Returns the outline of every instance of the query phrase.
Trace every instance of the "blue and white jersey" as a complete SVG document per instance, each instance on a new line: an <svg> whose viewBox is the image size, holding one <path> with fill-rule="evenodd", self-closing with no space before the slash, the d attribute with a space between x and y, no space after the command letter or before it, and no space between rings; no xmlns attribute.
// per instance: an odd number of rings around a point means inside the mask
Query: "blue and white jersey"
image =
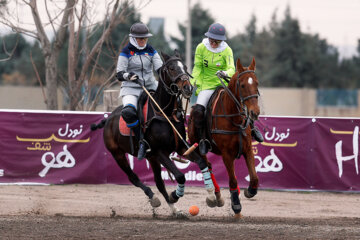
<svg viewBox="0 0 360 240"><path fill-rule="evenodd" d="M145 80L145 87L150 90L156 90L158 83L154 76L153 70L158 70L163 64L159 54L152 46L148 44L145 48L140 50L138 49L130 43L121 51L121 52L118 58L117 69L117 73L121 72L126 73L133 72L138 75L141 80ZM129 81L123 81L120 92L120 96L129 95L133 95L138 96L142 93L142 88L136 83Z"/></svg>

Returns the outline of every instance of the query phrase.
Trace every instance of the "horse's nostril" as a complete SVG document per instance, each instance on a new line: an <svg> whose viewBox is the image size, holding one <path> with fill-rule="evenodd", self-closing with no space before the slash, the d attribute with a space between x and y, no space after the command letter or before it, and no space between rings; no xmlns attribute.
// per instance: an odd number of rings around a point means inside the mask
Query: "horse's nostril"
<svg viewBox="0 0 360 240"><path fill-rule="evenodd" d="M255 120L259 119L258 118L259 113L258 115L258 113L253 111L252 109L250 112L250 114L251 118Z"/></svg>
<svg viewBox="0 0 360 240"><path fill-rule="evenodd" d="M193 89L194 88L190 85L186 85L185 87L184 85L184 89L188 94L190 92L191 93Z"/></svg>

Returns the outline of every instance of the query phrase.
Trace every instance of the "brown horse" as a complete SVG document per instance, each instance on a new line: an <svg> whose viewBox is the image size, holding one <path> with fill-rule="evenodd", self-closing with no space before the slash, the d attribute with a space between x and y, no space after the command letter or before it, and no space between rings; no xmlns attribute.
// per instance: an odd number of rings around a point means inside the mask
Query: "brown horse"
<svg viewBox="0 0 360 240"><path fill-rule="evenodd" d="M146 90L139 99L138 109L142 108L141 102L148 101L148 111L147 120L141 124L145 130L144 136L151 148L151 152L147 154L147 158L152 168L156 185L159 191L163 196L174 214L182 217L183 213L176 208L174 204L178 199L184 195L185 179L184 175L168 157L173 152L177 152L180 156L189 148L188 143L184 141L186 134L184 121L184 111L181 104L182 100L181 97L188 99L191 97L193 88L190 83L188 73L185 66L180 58L180 56L176 51L175 56L169 56L164 53L162 55L164 62L163 66L159 69L159 82L158 87L150 99L145 93L150 93ZM121 169L126 173L131 183L137 187L141 188L148 197L153 208L160 206L160 202L151 189L143 183L133 171L130 166L126 158L126 153L135 154L138 150L138 145L128 136L121 134L119 130L119 120L121 116L122 105L112 112L108 118L103 120L98 124L92 125L92 131L104 127L104 134L103 136L106 147L112 155ZM213 184L211 180L206 161L194 152L188 154L193 161L197 163L204 175L204 181L210 196L206 199L209 202L215 201L214 188ZM174 176L178 184L176 189L169 196L166 190L164 182L161 176L161 164ZM170 120L171 124L167 121Z"/></svg>
<svg viewBox="0 0 360 240"><path fill-rule="evenodd" d="M227 87L219 87L214 93L209 101L206 111L207 138L210 140L212 147L211 152L221 155L229 177L229 184L231 196L232 209L237 217L241 216L241 206L239 197L240 191L238 185L234 168L234 160L244 156L250 177L249 189L245 189L245 196L251 198L257 194L258 180L257 174L255 170L255 164L254 155L252 149L252 143L251 130L249 125L250 121L257 120L260 110L258 103L258 80L255 74L255 59L252 60L251 65L247 68L242 67L239 58L236 63L236 72L232 77ZM195 129L192 112L189 119L189 137L192 144L200 140ZM219 187L218 187L214 178L213 179L215 186L215 193L217 197L221 196ZM211 165L207 160L206 156L203 156L208 163L211 170Z"/></svg>

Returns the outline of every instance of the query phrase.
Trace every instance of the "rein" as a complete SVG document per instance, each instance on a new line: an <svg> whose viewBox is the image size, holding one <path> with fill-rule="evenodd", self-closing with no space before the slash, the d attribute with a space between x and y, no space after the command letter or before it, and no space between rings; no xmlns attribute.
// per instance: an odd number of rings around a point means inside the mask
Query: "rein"
<svg viewBox="0 0 360 240"><path fill-rule="evenodd" d="M167 121L171 126L175 136L176 150L178 147L178 140L176 137L177 134L189 150L190 147L180 134L172 123L172 121L179 122L178 115L183 113L182 105L178 103L182 101L183 89L179 90L179 88L176 84L177 80L185 81L184 76L188 79L187 76L193 77L186 71L186 66L185 71L178 74L174 77L171 75L168 69L168 66L171 62L178 61L182 63L181 59L175 56L176 57L171 57L160 67L159 72L159 87L163 88L168 95L169 93L170 99L166 103L166 107L161 107L155 100L150 93L145 90L151 100L149 104L153 111L154 115L151 119L148 119L144 124L145 129L149 126L153 119L156 119L162 121ZM164 111L169 108L174 108L168 116ZM166 77L170 79L171 82L170 87L165 83Z"/></svg>
<svg viewBox="0 0 360 240"><path fill-rule="evenodd" d="M244 130L246 129L250 122L250 120L247 109L246 105L244 103L245 101L250 99L254 97L258 97L259 96L258 92L257 94L253 94L245 97L242 97L240 89L239 91L240 103L233 93L224 83L222 79L218 76L219 79L224 89L228 94L235 104L237 108L237 113L229 115L230 114L218 115L213 116L216 117L224 117L230 121L236 127L240 128L240 130L238 131L234 131L218 130L216 129L212 131L212 133L227 134L236 134L240 132L244 134ZM229 118L233 117L237 117L235 116L244 116L244 120L245 120L243 124L238 124L234 122ZM247 70L242 72L237 75L237 80L239 80L242 75L248 73L255 73L255 71L253 70ZM237 93L240 88L239 85L239 81L237 81L237 83L235 91ZM221 100L222 107L224 110L224 106L222 101Z"/></svg>
<svg viewBox="0 0 360 240"><path fill-rule="evenodd" d="M239 91L240 99L241 102L240 103L231 91L224 83L221 78L221 77L218 76L219 79L222 85L227 92L233 100L237 106L239 111L240 108L242 108L243 103L247 100L254 97L259 97L259 93L247 96L248 97L243 98L241 94L241 91ZM240 78L240 76L246 73L254 73L255 75L255 71L253 70L247 70L238 74L237 79L238 81ZM239 84L237 80L236 93L237 91L238 86ZM228 83L230 82L228 81L227 81Z"/></svg>

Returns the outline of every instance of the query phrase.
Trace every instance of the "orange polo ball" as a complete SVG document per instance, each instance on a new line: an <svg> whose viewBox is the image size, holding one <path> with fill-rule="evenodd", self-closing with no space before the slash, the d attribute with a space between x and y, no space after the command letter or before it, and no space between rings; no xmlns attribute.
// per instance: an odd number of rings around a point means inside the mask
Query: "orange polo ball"
<svg viewBox="0 0 360 240"><path fill-rule="evenodd" d="M189 208L189 212L192 216L196 216L199 212L199 207L195 205L194 205Z"/></svg>

